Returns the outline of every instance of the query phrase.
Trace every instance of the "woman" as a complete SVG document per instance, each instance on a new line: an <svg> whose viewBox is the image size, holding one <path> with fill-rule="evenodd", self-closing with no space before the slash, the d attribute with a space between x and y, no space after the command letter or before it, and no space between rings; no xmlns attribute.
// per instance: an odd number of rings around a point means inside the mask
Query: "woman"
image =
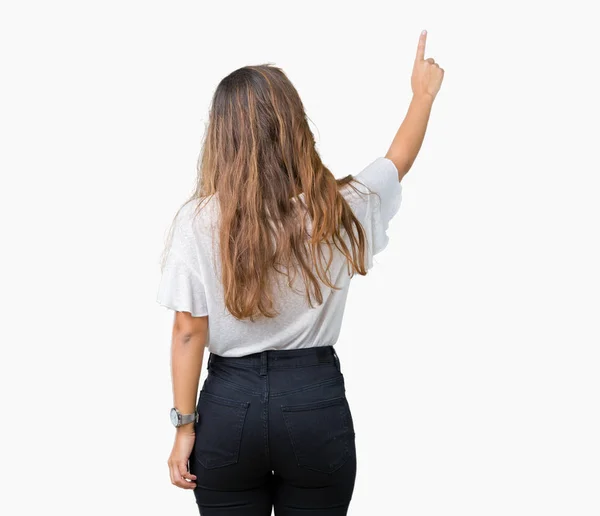
<svg viewBox="0 0 600 516"><path fill-rule="evenodd" d="M413 97L407 114L386 155L378 158L358 174L337 180L321 161L298 94L281 69L268 65L242 67L223 79L214 93L194 195L182 206L175 217L164 259L157 302L175 311L172 342L172 370L174 401L171 418L178 430L168 464L173 485L193 490L200 513L209 516L269 516L274 506L276 515L346 515L354 487L356 471L355 433L339 358L333 346L338 337L350 280L354 273L365 275L373 264L373 256L386 248L388 223L400 208L402 179L412 166L423 140L432 104L443 80L443 70L431 58L424 59L426 31L420 37L411 80ZM204 348L209 349L208 375L197 398Z"/></svg>

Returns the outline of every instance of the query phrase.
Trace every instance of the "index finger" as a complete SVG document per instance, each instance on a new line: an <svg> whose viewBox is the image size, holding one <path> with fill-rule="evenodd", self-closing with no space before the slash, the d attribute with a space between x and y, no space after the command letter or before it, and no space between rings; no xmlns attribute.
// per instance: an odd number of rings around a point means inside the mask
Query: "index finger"
<svg viewBox="0 0 600 516"><path fill-rule="evenodd" d="M416 60L424 60L425 48L427 35L427 31L423 30L420 35L417 50L416 56Z"/></svg>

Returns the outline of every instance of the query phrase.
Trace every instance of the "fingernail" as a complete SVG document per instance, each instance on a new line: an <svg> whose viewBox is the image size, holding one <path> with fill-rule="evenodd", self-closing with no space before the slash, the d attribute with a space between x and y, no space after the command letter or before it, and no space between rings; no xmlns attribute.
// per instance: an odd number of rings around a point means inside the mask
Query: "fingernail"
<svg viewBox="0 0 600 516"><path fill-rule="evenodd" d="M423 30L422 33L422 35L425 35L427 31L425 30Z"/></svg>

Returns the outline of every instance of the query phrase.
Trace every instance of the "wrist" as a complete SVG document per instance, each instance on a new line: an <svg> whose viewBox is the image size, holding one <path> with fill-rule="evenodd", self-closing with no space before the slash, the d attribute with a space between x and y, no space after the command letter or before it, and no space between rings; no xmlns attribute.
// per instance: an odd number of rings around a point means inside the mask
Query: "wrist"
<svg viewBox="0 0 600 516"><path fill-rule="evenodd" d="M424 93L414 94L413 92L412 102L416 104L422 105L426 107L431 107L434 101L434 96L428 93Z"/></svg>
<svg viewBox="0 0 600 516"><path fill-rule="evenodd" d="M176 433L179 435L191 435L195 433L195 426L194 422L192 422L180 426L176 428Z"/></svg>
<svg viewBox="0 0 600 516"><path fill-rule="evenodd" d="M191 424L193 428L193 423L197 422L199 416L196 408L187 412L182 413L177 407L172 407L170 411L170 419L172 423L176 428L180 428Z"/></svg>

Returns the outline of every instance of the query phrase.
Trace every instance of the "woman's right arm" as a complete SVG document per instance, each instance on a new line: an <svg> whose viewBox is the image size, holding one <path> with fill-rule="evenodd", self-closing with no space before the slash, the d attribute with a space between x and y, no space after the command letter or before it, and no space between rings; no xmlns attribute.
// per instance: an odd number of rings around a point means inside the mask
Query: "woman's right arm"
<svg viewBox="0 0 600 516"><path fill-rule="evenodd" d="M431 58L424 59L425 47L427 34L424 30L420 36L411 79L411 85L413 96L404 120L399 128L385 157L389 159L397 166L399 182L408 173L417 156L422 144L427 126L433 102L441 86L444 74L444 70Z"/></svg>

